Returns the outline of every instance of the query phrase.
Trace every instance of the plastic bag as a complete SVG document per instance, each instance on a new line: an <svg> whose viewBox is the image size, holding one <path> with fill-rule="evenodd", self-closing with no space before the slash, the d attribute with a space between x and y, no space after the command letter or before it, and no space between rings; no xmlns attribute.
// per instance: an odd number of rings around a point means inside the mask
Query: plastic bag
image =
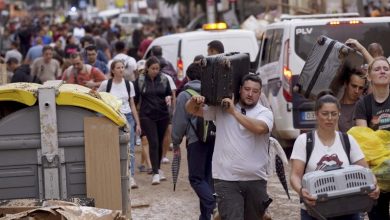
<svg viewBox="0 0 390 220"><path fill-rule="evenodd" d="M377 179L378 184L381 190L388 192L390 192L390 160L386 160L381 164L372 168L372 170L375 175Z"/></svg>
<svg viewBox="0 0 390 220"><path fill-rule="evenodd" d="M377 166L381 164L385 161L390 159L390 151L389 147L390 139L390 131L382 130L374 131L370 128L366 127L352 127L348 132L348 134L352 135L356 140L359 144L365 156L366 160L371 167Z"/></svg>
<svg viewBox="0 0 390 220"><path fill-rule="evenodd" d="M364 127L352 127L347 133L351 135L356 139L360 146L365 156L365 158L376 177L379 186L381 190L385 191L390 192L390 131L384 130L380 130L374 131L370 128Z"/></svg>

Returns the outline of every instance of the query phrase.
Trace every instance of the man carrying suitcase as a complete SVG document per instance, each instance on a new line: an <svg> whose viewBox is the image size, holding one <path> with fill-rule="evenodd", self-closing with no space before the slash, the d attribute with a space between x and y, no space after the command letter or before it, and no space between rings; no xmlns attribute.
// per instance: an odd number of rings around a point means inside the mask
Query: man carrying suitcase
<svg viewBox="0 0 390 220"><path fill-rule="evenodd" d="M258 103L261 92L261 79L255 75L245 75L241 82L239 102L235 105L233 100L229 98L223 99L224 106L228 106L227 108L204 106L205 99L203 96L195 95L186 103L186 110L191 114L210 120L215 119L217 128L216 139L212 163L212 172L214 180L214 185L217 197L218 210L222 220L243 220L262 219L265 211L270 202L266 189L267 179L266 169L268 158L267 150L270 132L272 130L273 120L272 112ZM209 110L215 108L215 115L209 114L213 112Z"/></svg>

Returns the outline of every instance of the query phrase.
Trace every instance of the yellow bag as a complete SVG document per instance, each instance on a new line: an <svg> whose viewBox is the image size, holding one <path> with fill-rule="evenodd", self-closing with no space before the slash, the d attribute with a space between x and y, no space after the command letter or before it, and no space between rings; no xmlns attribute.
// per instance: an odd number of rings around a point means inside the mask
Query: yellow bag
<svg viewBox="0 0 390 220"><path fill-rule="evenodd" d="M390 192L390 160L386 160L381 164L373 168L372 169L373 173L374 173L377 179L378 184L381 190L388 192Z"/></svg>
<svg viewBox="0 0 390 220"><path fill-rule="evenodd" d="M374 131L370 128L366 127L352 127L348 132L348 134L352 135L356 140L359 144L365 156L366 160L371 167L377 166L381 164L385 161L390 159L390 151L389 147L390 141L390 131L382 130Z"/></svg>
<svg viewBox="0 0 390 220"><path fill-rule="evenodd" d="M382 191L390 192L390 131L384 130L380 130L374 131L370 128L366 127L352 127L347 133L351 135L356 139L365 156L365 158L376 177L379 186Z"/></svg>

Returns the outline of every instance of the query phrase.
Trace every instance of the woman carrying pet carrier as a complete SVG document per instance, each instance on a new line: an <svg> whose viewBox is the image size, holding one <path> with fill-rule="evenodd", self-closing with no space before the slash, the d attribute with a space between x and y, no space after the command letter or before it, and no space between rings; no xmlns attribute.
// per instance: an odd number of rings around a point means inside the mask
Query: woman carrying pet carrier
<svg viewBox="0 0 390 220"><path fill-rule="evenodd" d="M304 174L318 170L325 170L331 167L345 167L351 164L359 165L364 167L368 166L364 158L364 156L356 141L352 136L340 133L336 129L340 114L340 105L337 99L329 92L323 92L319 94L315 104L315 111L317 126L314 131L302 134L295 141L291 157L292 165L290 181L293 188L299 195L303 202L301 205L301 220L313 220L317 219L309 215L308 209L312 210L316 203L316 198L311 195L308 190L302 187L302 179ZM333 220L337 219L348 220L359 220L359 213L331 218ZM377 199L379 195L379 189L378 187L368 195L372 198ZM344 148L347 142L349 142L349 147ZM346 152L348 148L350 153Z"/></svg>

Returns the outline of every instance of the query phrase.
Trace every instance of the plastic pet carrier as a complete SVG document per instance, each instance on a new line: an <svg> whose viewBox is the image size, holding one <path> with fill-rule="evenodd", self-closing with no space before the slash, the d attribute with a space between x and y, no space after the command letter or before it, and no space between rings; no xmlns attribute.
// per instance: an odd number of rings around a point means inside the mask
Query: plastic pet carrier
<svg viewBox="0 0 390 220"><path fill-rule="evenodd" d="M302 181L302 186L309 191L310 194L317 198L316 205L313 207L309 207L307 211L313 216L317 216L319 212L325 218L370 211L375 201L367 195L375 189L373 174L370 169L355 165L342 168L326 171L316 171L305 174Z"/></svg>

